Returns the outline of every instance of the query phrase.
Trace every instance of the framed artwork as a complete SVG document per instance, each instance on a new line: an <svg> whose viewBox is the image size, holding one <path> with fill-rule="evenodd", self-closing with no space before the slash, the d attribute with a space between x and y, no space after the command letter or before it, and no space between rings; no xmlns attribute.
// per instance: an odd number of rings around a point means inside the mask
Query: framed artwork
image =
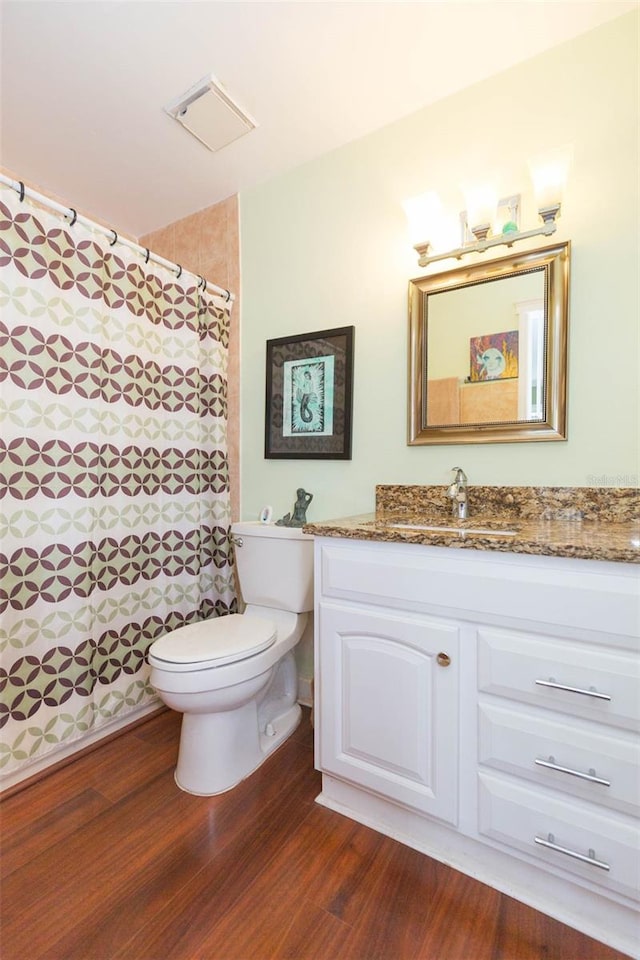
<svg viewBox="0 0 640 960"><path fill-rule="evenodd" d="M354 326L350 326L268 340L266 346L266 387L265 458L300 459L351 459Z"/></svg>
<svg viewBox="0 0 640 960"><path fill-rule="evenodd" d="M498 379L518 378L518 330L470 338L470 382L488 381Z"/></svg>

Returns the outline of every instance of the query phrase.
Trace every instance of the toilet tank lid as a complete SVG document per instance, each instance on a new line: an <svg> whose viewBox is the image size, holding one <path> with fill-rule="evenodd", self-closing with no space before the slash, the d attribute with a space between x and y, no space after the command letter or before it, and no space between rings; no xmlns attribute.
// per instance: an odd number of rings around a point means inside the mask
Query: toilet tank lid
<svg viewBox="0 0 640 960"><path fill-rule="evenodd" d="M232 614L227 616L202 621L179 628L156 640L149 649L150 659L177 664L205 664L217 666L241 660L261 652L273 644L278 630L274 622L257 617Z"/></svg>

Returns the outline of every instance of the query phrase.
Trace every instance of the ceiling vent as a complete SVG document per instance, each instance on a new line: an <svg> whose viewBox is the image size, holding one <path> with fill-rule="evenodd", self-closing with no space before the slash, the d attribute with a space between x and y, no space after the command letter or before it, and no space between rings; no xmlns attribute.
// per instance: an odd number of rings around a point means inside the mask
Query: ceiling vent
<svg viewBox="0 0 640 960"><path fill-rule="evenodd" d="M203 78L177 100L164 107L165 112L174 118L190 133L212 152L217 151L254 129L257 125L255 120L248 114L232 99L218 80L211 74Z"/></svg>

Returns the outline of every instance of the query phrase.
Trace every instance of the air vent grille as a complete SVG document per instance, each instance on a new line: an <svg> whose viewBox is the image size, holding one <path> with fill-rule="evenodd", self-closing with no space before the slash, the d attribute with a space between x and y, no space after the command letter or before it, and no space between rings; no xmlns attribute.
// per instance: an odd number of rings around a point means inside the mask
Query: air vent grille
<svg viewBox="0 0 640 960"><path fill-rule="evenodd" d="M175 119L190 133L212 152L216 152L257 127L255 120L236 102L232 99L223 86L211 73L201 80L178 99L165 107L165 112Z"/></svg>

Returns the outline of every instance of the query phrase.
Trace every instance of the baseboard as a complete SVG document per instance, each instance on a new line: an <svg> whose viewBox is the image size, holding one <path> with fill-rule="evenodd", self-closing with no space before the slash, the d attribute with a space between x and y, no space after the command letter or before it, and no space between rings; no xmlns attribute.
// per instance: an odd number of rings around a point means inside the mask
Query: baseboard
<svg viewBox="0 0 640 960"><path fill-rule="evenodd" d="M302 706L313 707L313 691L312 686L314 678L298 676L298 701Z"/></svg>

